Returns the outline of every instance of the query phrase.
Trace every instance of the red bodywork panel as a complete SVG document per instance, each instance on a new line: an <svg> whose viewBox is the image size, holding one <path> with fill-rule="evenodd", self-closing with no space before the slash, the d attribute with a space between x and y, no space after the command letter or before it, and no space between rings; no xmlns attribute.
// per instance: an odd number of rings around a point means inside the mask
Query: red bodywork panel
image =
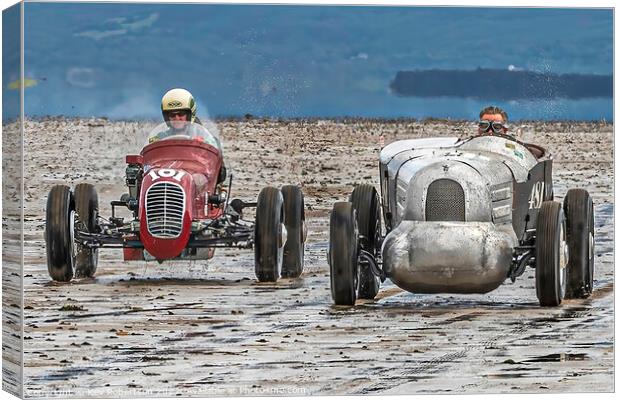
<svg viewBox="0 0 620 400"><path fill-rule="evenodd" d="M129 164L137 164L142 165L143 163L143 157L140 155L127 155L126 158L126 163Z"/></svg>
<svg viewBox="0 0 620 400"><path fill-rule="evenodd" d="M125 247L127 248L123 248L123 257L124 261L137 261L144 260L143 248L131 248Z"/></svg>
<svg viewBox="0 0 620 400"><path fill-rule="evenodd" d="M215 192L217 181L222 163L222 154L217 148L196 140L170 139L152 143L143 148L141 155L144 168L144 173L140 191L139 207L140 233L140 239L145 249L158 260L170 259L179 256L187 244L190 237L192 220L215 219L222 214L223 210L209 205L205 214L205 206L207 197ZM168 238L156 237L150 232L146 216L146 194L152 186L161 182L166 182L181 188L184 194L184 209L180 234L174 238Z"/></svg>

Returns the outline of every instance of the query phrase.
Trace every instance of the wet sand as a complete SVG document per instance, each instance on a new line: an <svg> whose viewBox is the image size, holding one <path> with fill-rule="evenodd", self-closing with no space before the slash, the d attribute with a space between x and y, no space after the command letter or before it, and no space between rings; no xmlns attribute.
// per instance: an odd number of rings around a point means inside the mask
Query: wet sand
<svg viewBox="0 0 620 400"><path fill-rule="evenodd" d="M348 394L613 392L613 325L613 125L606 124L522 122L512 125L522 139L546 146L554 155L555 196L559 202L570 187L588 188L594 199L596 220L595 288L591 299L566 301L558 308L539 308L535 292L533 270L486 295L423 295L404 292L386 280L375 301L359 301L354 308L332 306L326 257L329 213L334 202L346 199L356 183L378 183L377 157L380 144L407 138L438 136L466 136L475 130L471 122L350 120L344 121L282 121L272 120L218 121L228 167L234 174L232 195L248 201L255 199L261 187L300 183L305 195L308 236L304 274L298 279L284 279L275 284L258 284L255 279L252 250L219 249L211 262L123 262L120 250L102 250L96 278L54 284L47 275L43 232L46 195L52 184L94 182L99 192L101 216L110 216L109 202L124 193L124 153L139 151L145 123L57 118L26 122L25 199L24 389L27 397L274 395Z"/></svg>

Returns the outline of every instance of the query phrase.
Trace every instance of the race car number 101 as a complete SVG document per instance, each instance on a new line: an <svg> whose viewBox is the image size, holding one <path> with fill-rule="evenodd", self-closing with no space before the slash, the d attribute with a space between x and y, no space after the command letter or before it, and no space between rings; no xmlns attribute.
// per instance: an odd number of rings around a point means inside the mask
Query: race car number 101
<svg viewBox="0 0 620 400"><path fill-rule="evenodd" d="M185 171L177 171L173 169L160 169L156 171L152 170L149 173L153 181L157 180L160 178L172 178L177 181L180 182L182 177L185 175Z"/></svg>

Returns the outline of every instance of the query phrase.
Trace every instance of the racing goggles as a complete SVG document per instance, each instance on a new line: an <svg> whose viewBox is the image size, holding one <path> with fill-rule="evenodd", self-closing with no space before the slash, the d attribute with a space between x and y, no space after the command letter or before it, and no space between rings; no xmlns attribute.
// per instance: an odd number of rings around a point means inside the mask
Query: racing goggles
<svg viewBox="0 0 620 400"><path fill-rule="evenodd" d="M490 130L491 130L495 133L503 133L506 128L506 127L502 122L496 121L480 120L478 123L479 128L482 132L486 132Z"/></svg>
<svg viewBox="0 0 620 400"><path fill-rule="evenodd" d="M189 117L189 111L185 110L175 110L171 111L167 111L166 114L167 118L170 119L173 117L175 117L180 115L184 115Z"/></svg>

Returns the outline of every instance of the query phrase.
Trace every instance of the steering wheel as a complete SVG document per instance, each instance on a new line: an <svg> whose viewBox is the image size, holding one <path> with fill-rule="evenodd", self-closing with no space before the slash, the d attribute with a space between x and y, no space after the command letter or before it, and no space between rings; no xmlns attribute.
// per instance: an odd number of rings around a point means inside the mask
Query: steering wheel
<svg viewBox="0 0 620 400"><path fill-rule="evenodd" d="M188 140L192 138L188 135L180 134L175 134L177 135L172 135L164 138L163 140L168 140L170 139L179 140L177 139Z"/></svg>

